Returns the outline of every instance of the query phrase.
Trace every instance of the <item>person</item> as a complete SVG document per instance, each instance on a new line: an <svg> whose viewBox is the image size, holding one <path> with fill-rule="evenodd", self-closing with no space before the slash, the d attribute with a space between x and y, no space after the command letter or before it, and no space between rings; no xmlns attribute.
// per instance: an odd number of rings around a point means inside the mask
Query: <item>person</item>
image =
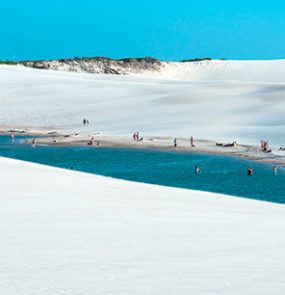
<svg viewBox="0 0 285 295"><path fill-rule="evenodd" d="M267 153L269 153L273 151L269 148L269 144L268 140L266 141L264 141L264 146L263 151Z"/></svg>
<svg viewBox="0 0 285 295"><path fill-rule="evenodd" d="M35 148L36 146L36 140L34 138L32 141L32 147Z"/></svg>
<svg viewBox="0 0 285 295"><path fill-rule="evenodd" d="M264 143L265 143L262 139L261 141L261 150L264 151Z"/></svg>
<svg viewBox="0 0 285 295"><path fill-rule="evenodd" d="M133 139L135 142L136 138L136 133L134 131L133 135Z"/></svg>
<svg viewBox="0 0 285 295"><path fill-rule="evenodd" d="M83 120L83 125L86 125L87 122L85 118Z"/></svg>
<svg viewBox="0 0 285 295"><path fill-rule="evenodd" d="M177 138L174 138L173 142L175 149L177 146Z"/></svg>
<svg viewBox="0 0 285 295"><path fill-rule="evenodd" d="M273 170L273 175L276 176L277 176L277 172L278 168L277 165L274 164L272 168Z"/></svg>
<svg viewBox="0 0 285 295"><path fill-rule="evenodd" d="M269 149L269 144L268 140L264 141L265 140L261 140L261 150L265 152L270 152Z"/></svg>
<svg viewBox="0 0 285 295"><path fill-rule="evenodd" d="M194 142L193 136L191 136L190 141L191 147L195 147Z"/></svg>
<svg viewBox="0 0 285 295"><path fill-rule="evenodd" d="M89 125L89 119L87 119L86 122L87 125Z"/></svg>
<svg viewBox="0 0 285 295"><path fill-rule="evenodd" d="M139 141L139 132L137 132L136 135L136 140Z"/></svg>
<svg viewBox="0 0 285 295"><path fill-rule="evenodd" d="M195 167L195 174L197 174L197 175L201 173L202 172L199 166L197 164Z"/></svg>
<svg viewBox="0 0 285 295"><path fill-rule="evenodd" d="M266 151L267 151L268 147L268 142L266 141L264 141L264 145L263 150Z"/></svg>
<svg viewBox="0 0 285 295"><path fill-rule="evenodd" d="M252 176L254 173L253 168L249 166L247 170L247 174L250 176Z"/></svg>
<svg viewBox="0 0 285 295"><path fill-rule="evenodd" d="M222 144L224 143L216 143L216 146L227 147L237 147L237 145L238 145L236 141L235 141L231 143Z"/></svg>
<svg viewBox="0 0 285 295"><path fill-rule="evenodd" d="M13 132L10 134L11 142L14 143L15 136Z"/></svg>

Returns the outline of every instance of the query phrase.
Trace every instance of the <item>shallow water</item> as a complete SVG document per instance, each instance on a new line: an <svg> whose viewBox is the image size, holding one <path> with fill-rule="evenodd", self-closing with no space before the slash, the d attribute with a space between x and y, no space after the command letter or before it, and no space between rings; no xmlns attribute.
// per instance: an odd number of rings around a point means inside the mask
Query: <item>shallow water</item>
<svg viewBox="0 0 285 295"><path fill-rule="evenodd" d="M20 144L25 137L17 137L13 145L8 136L0 136L0 156L2 156L59 167L119 178L128 180L184 188L215 192L281 203L285 203L285 170L279 169L277 177L273 176L272 165L257 163L244 159L218 155L210 155L178 152L172 151L143 150L120 148L68 147L60 147L38 146L35 148L25 144ZM253 166L255 173L253 176L247 176L247 166ZM195 165L199 165L203 171L199 176L194 173Z"/></svg>

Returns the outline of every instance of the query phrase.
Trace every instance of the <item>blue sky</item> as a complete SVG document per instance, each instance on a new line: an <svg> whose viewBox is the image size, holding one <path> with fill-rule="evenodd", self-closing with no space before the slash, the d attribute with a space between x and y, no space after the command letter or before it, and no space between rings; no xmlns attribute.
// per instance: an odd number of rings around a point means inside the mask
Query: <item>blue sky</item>
<svg viewBox="0 0 285 295"><path fill-rule="evenodd" d="M270 59L285 58L285 1L243 0L151 0L124 0L120 1L110 0L101 1L91 0L1 0L0 5L1 12L0 23L1 42L0 47L0 59L11 59L15 60L32 59L47 59L80 56L106 56L114 58L151 56L166 60L178 60L199 57L205 57L235 59Z"/></svg>

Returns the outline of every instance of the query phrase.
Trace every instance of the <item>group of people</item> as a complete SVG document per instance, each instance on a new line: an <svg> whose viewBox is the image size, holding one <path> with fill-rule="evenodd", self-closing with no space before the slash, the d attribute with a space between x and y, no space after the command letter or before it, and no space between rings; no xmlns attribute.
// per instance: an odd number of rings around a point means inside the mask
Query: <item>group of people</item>
<svg viewBox="0 0 285 295"><path fill-rule="evenodd" d="M237 147L238 143L235 141L231 143L222 144L224 143L216 143L216 146L227 147Z"/></svg>
<svg viewBox="0 0 285 295"><path fill-rule="evenodd" d="M89 142L87 142L87 145L92 146L94 145L94 139L93 136ZM99 147L99 143L100 144L98 140L96 142L97 147L98 145Z"/></svg>
<svg viewBox="0 0 285 295"><path fill-rule="evenodd" d="M14 132L11 132L10 135L10 139L12 144L14 144L15 140L15 136ZM36 139L34 139L36 138L32 139L32 147L35 148L36 146Z"/></svg>
<svg viewBox="0 0 285 295"><path fill-rule="evenodd" d="M134 132L133 135L133 140L136 141L141 141L144 139L140 137L139 132Z"/></svg>
<svg viewBox="0 0 285 295"><path fill-rule="evenodd" d="M277 174L278 168L276 164L275 163L272 167L274 177L275 176L277 176ZM247 170L247 174L250 176L251 176L255 173L254 172L253 168L249 166Z"/></svg>
<svg viewBox="0 0 285 295"><path fill-rule="evenodd" d="M261 150L265 152L270 152L269 145L269 144L268 140L264 141L265 140L261 140Z"/></svg>
<svg viewBox="0 0 285 295"><path fill-rule="evenodd" d="M84 125L89 125L89 119L84 118L83 121L83 125L86 126Z"/></svg>
<svg viewBox="0 0 285 295"><path fill-rule="evenodd" d="M191 147L195 147L193 135L192 137L191 135L190 140L190 145ZM176 149L177 145L177 138L174 138L173 143L173 145Z"/></svg>
<svg viewBox="0 0 285 295"><path fill-rule="evenodd" d="M248 166L247 171L247 175L250 176L254 175L254 169L250 166ZM276 164L275 163L272 167L273 171L273 175L276 176L277 176L277 172L278 168ZM197 174L197 175L202 173L202 172L201 168L197 165L195 167L195 174Z"/></svg>
<svg viewBox="0 0 285 295"><path fill-rule="evenodd" d="M269 148L269 144L268 141L261 140L261 150L266 152L270 152ZM140 138L139 132L134 132L133 135L133 140L138 141L142 141L143 139L144 138ZM247 175L250 176L254 175L254 169L250 166L248 166L247 171ZM275 163L272 167L274 177L275 176L277 176L277 172L278 168L276 164ZM195 167L195 174L201 174L202 172L201 168L197 165ZM15 139L15 134L11 131L10 138L12 143L14 143ZM190 140L190 145L191 147L195 147L193 138L191 135ZM93 146L94 144L94 138L92 137L90 141L86 145ZM83 122L84 126L89 124L89 120L84 118ZM174 138L173 143L173 144L176 149L177 145L177 138ZM32 139L32 147L36 147L36 139ZM96 145L99 146L99 141L96 141ZM238 143L234 142L233 144L234 146ZM54 142L56 142L55 139Z"/></svg>

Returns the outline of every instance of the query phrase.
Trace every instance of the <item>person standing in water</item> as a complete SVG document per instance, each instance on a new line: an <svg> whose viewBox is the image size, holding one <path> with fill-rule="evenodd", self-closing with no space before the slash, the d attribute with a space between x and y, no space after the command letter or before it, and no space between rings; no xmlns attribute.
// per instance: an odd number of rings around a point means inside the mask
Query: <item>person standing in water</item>
<svg viewBox="0 0 285 295"><path fill-rule="evenodd" d="M195 174L198 174L196 175L201 174L202 171L201 170L199 166L197 164L195 167Z"/></svg>
<svg viewBox="0 0 285 295"><path fill-rule="evenodd" d="M272 168L273 170L273 175L276 176L277 176L277 172L278 168L277 165L274 164Z"/></svg>
<svg viewBox="0 0 285 295"><path fill-rule="evenodd" d="M193 136L191 136L190 139L190 143L191 147L195 147L194 142Z"/></svg>
<svg viewBox="0 0 285 295"><path fill-rule="evenodd" d="M36 146L36 140L34 138L32 141L32 147L35 148Z"/></svg>
<svg viewBox="0 0 285 295"><path fill-rule="evenodd" d="M177 146L177 138L174 138L173 142L175 149Z"/></svg>
<svg viewBox="0 0 285 295"><path fill-rule="evenodd" d="M14 133L12 132L10 135L11 142L14 143L15 137Z"/></svg>
<svg viewBox="0 0 285 295"><path fill-rule="evenodd" d="M247 172L248 176L252 176L254 173L253 168L249 166L247 170Z"/></svg>

